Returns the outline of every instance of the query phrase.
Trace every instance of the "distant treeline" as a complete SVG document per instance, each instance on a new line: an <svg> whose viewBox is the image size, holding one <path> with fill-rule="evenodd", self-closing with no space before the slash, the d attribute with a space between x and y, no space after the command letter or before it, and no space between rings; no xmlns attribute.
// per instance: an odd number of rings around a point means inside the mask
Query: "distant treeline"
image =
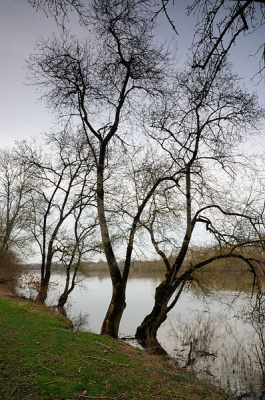
<svg viewBox="0 0 265 400"><path fill-rule="evenodd" d="M225 259L218 259L195 273L197 274L215 271L217 273L218 271L235 272L244 272L249 271L249 268L244 261L236 258L229 258ZM186 267L187 268L212 257L220 255L221 253L218 247L212 246L214 247L195 247L190 249L185 261ZM159 272L166 273L166 268L164 263L162 260L154 259L149 260L132 260L131 273L144 272ZM105 260L101 260L99 261L88 261L81 263L80 268L79 266L80 271L86 273L98 271L108 271L108 266ZM250 257L253 252L253 257L256 256L254 248L243 251L242 248L239 254ZM36 263L23 265L28 270L36 270L40 269L40 264ZM54 263L52 267L53 271L65 269L63 265L59 263ZM174 255L169 257L170 264L174 263L176 256ZM123 263L121 260L118 264L121 269L123 268ZM223 249L224 253L227 249ZM265 260L265 253L264 255L264 262Z"/></svg>
<svg viewBox="0 0 265 400"><path fill-rule="evenodd" d="M216 290L232 290L248 292L253 290L253 272L243 260L233 258L229 259L216 260L193 273L192 277L187 284L192 289L201 291ZM162 260L153 259L151 260L133 260L130 276L145 274L160 273L163 278L165 271L165 266ZM218 256L220 252L217 247L201 247L199 248L191 248L185 263L187 268L211 257ZM79 268L80 272L89 277L97 272L101 273L108 274L108 268L107 263L103 260L98 261L87 261L82 263ZM40 264L35 263L22 266L25 270L40 270ZM64 271L64 266L58 263L52 265L52 271L56 272L60 272ZM251 256L250 252L255 253L255 249L245 249L243 253L241 248L241 255L247 256ZM260 274L259 279L264 288L264 278ZM170 256L170 262L173 263L176 257ZM122 270L123 262L119 262L119 266Z"/></svg>

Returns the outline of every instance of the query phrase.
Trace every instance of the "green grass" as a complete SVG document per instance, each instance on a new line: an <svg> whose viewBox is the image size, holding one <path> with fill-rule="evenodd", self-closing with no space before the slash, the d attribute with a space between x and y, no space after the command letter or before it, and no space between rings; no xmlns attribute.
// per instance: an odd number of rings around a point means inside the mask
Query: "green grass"
<svg viewBox="0 0 265 400"><path fill-rule="evenodd" d="M230 399L223 392L212 386L201 382L178 367L169 363L166 359L146 354L142 351L131 347L120 341L90 333L74 332L69 329L69 322L46 308L25 300L7 296L0 295L0 400L39 400L50 399L57 400L84 399L167 400L205 400L209 399L220 400Z"/></svg>

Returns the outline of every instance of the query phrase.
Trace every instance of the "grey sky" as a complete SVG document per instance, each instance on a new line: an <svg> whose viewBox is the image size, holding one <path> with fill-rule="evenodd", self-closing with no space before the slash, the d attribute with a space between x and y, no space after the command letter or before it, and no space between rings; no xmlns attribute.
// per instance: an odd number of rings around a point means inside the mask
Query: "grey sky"
<svg viewBox="0 0 265 400"><path fill-rule="evenodd" d="M40 11L36 12L28 3L27 0L0 0L0 47L1 51L0 74L0 99L1 121L0 127L1 147L12 146L16 140L29 139L53 128L55 121L53 115L48 113L44 102L38 101L40 95L35 92L34 88L25 84L27 72L25 61L34 50L34 46L37 40L41 36L45 38L58 31L54 20ZM245 78L246 85L258 91L262 102L265 103L264 81L257 86L251 83L250 79L258 69L259 58L248 57L253 54L264 39L264 30L260 30L250 37L242 38L238 44L233 50L233 60L235 64L235 70ZM193 22L185 16L184 7L187 1L183 1L170 7L179 35L177 39L179 48L179 58L184 58L192 36ZM168 32L168 36L173 35L170 28L166 23L164 31Z"/></svg>
<svg viewBox="0 0 265 400"><path fill-rule="evenodd" d="M38 37L42 36L46 37L54 30L56 30L56 26L52 18L48 18L41 12L37 13L27 2L27 0L0 0L0 44L1 52L0 75L1 79L0 92L0 99L1 121L0 127L1 143L1 147L13 144L15 140L20 140L34 136L41 132L48 130L51 123L52 116L48 114L45 108L45 104L41 102L37 102L38 96L32 87L25 85L27 72L25 60L34 49L34 45Z"/></svg>

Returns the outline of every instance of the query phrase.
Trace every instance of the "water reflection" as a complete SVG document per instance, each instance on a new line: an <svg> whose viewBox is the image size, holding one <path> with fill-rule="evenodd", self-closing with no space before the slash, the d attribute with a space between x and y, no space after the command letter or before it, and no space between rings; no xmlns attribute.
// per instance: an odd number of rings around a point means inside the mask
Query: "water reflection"
<svg viewBox="0 0 265 400"><path fill-rule="evenodd" d="M261 301L253 303L249 295L232 290L214 291L210 298L199 297L190 291L185 291L176 307L171 312L167 320L160 329L158 333L158 339L169 354L176 358L179 364L195 372L198 376L220 385L239 399L247 399L256 400L265 399L265 303ZM69 297L66 307L67 316L71 319L76 329L86 331L100 332L102 322L108 306L111 295L111 282L107 271L88 277L80 276L79 283ZM164 276L157 273L152 275L142 273L131 277L128 282L127 293L127 305L120 327L120 336L134 336L136 328L151 309L154 299L155 288ZM49 305L56 304L64 282L64 275L56 272L52 277L53 285L48 298ZM32 297L34 289L29 288L28 292ZM27 290L24 286L24 292L27 296Z"/></svg>
<svg viewBox="0 0 265 400"><path fill-rule="evenodd" d="M221 385L225 390L239 399L260 400L265 398L265 329L264 307L257 318L257 308L254 313L246 310L252 310L254 301L249 296L239 297L232 293L222 292L223 302L219 304L219 311L214 299L210 305L206 303L204 311L189 308L186 314L173 313L168 320L168 332L172 336L170 346L166 339L163 344L170 354L177 359L179 364L205 380ZM225 305L228 296L234 299L232 306Z"/></svg>

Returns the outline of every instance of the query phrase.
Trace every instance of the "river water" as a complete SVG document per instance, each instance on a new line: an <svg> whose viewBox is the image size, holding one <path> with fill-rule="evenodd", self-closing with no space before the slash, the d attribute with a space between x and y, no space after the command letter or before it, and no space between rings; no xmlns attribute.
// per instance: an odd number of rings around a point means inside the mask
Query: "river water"
<svg viewBox="0 0 265 400"><path fill-rule="evenodd" d="M260 305L259 313L253 314L248 312L253 304L253 300L249 294L230 290L213 291L208 297L196 294L190 290L185 290L176 306L170 313L168 318L158 332L158 339L168 353L177 360L179 364L204 379L223 387L227 392L239 399L259 400L265 398L265 321L263 304ZM111 282L107 272L99 272L87 277L81 275L78 283L69 297L66 307L67 316L72 320L76 329L83 331L90 331L99 333L111 296ZM151 274L138 273L139 275L130 277L127 288L127 305L120 326L120 337L133 337L137 327L151 310L154 302L154 293L163 276L155 273ZM48 305L54 305L58 300L58 296L62 291L65 275L59 272L52 275L52 286L48 298ZM22 292L28 297L35 297L34 289L28 282L32 279L28 276L22 279ZM36 277L40 274L36 271L31 271ZM136 345L132 340L131 344Z"/></svg>

